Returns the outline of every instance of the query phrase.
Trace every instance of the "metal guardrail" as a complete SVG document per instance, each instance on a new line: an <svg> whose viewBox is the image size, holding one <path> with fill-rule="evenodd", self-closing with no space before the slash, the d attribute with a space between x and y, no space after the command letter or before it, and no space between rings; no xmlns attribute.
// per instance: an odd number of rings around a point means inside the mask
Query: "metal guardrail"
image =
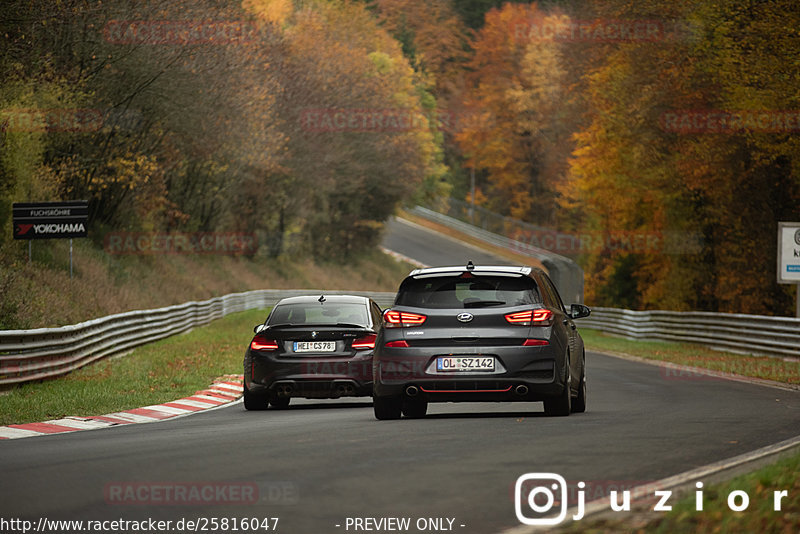
<svg viewBox="0 0 800 534"><path fill-rule="evenodd" d="M0 386L57 377L109 356L123 354L138 346L201 326L232 313L254 309L266 309L283 298L312 294L353 294L371 297L382 307L391 307L396 293L382 292L303 290L256 290L242 293L231 294L199 302L193 302L157 309L127 312L63 327L26 330L0 331ZM635 339L654 339L698 343L733 352L781 356L800 357L800 319L796 318L701 312L643 311L596 307L591 316L579 321L580 326Z"/></svg>
<svg viewBox="0 0 800 534"><path fill-rule="evenodd" d="M590 317L578 321L579 326L623 336L632 339L649 339L697 343L736 353L800 357L800 318L704 312L642 311L600 307L595 307Z"/></svg>
<svg viewBox="0 0 800 534"><path fill-rule="evenodd" d="M58 328L0 331L0 386L60 376L108 356L123 354L138 346L201 326L232 313L254 309L266 309L286 297L313 294L352 294L372 297L381 307L392 306L396 293L307 290L256 290L242 293L231 294L199 302L192 302L156 309L131 311Z"/></svg>
<svg viewBox="0 0 800 534"><path fill-rule="evenodd" d="M574 303L583 303L584 291L584 274L580 266L572 260L568 258L523 242L517 241L506 236L498 234L421 206L417 206L409 210L413 214L449 227L488 243L537 259L547 270L562 297L567 305Z"/></svg>

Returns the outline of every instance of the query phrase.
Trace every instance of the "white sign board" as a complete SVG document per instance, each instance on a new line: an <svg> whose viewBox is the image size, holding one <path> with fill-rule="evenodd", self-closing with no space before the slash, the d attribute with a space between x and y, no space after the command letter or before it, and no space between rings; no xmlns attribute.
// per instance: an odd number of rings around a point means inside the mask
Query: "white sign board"
<svg viewBox="0 0 800 534"><path fill-rule="evenodd" d="M779 222L778 235L778 272L777 277L778 283L791 284L800 284L800 222Z"/></svg>

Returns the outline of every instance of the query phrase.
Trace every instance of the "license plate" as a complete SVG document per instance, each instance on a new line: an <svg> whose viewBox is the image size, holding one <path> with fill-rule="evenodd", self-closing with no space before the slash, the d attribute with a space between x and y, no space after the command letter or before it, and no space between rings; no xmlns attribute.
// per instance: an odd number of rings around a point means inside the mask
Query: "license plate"
<svg viewBox="0 0 800 534"><path fill-rule="evenodd" d="M494 371L495 367L495 357L439 357L437 360L437 371L455 371L459 372L482 371Z"/></svg>
<svg viewBox="0 0 800 534"><path fill-rule="evenodd" d="M293 347L294 352L299 353L311 353L332 352L336 351L336 341L303 341L301 342L294 342Z"/></svg>

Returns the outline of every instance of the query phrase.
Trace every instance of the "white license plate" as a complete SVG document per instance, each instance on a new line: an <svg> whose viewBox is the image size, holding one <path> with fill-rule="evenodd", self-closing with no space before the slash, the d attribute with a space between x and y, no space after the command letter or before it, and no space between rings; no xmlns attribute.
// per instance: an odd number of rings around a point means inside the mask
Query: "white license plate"
<svg viewBox="0 0 800 534"><path fill-rule="evenodd" d="M437 371L455 371L459 372L482 371L495 371L495 357L439 357L437 360Z"/></svg>
<svg viewBox="0 0 800 534"><path fill-rule="evenodd" d="M299 353L311 353L334 352L336 351L336 341L304 341L302 342L294 342L293 347L294 352Z"/></svg>

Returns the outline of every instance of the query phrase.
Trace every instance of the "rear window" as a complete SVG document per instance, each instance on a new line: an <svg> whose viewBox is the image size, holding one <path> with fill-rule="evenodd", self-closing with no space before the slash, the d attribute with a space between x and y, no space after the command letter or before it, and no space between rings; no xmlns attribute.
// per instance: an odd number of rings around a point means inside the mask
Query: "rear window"
<svg viewBox="0 0 800 534"><path fill-rule="evenodd" d="M301 304L290 304L278 305L273 311L268 320L268 325L283 324L303 324L334 325L340 323L352 324L365 326L369 324L366 306L355 303L350 304L346 303L340 304L324 303L303 303Z"/></svg>
<svg viewBox="0 0 800 534"><path fill-rule="evenodd" d="M472 275L466 278L459 276L408 278L400 287L396 305L415 307L459 309L500 306L513 306L535 304L541 301L535 281L528 277L522 276L511 277L507 276L486 276Z"/></svg>

